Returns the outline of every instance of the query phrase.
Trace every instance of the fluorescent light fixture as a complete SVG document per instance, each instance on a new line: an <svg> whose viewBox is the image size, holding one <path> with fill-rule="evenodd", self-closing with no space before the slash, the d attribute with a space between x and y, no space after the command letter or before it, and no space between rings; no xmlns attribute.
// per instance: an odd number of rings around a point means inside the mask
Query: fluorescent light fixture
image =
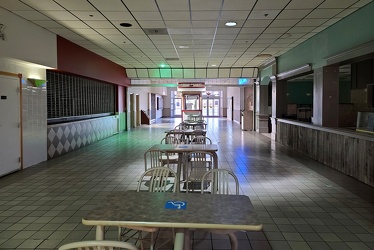
<svg viewBox="0 0 374 250"><path fill-rule="evenodd" d="M181 45L178 47L181 49L185 49L189 48L189 46L185 46Z"/></svg>
<svg viewBox="0 0 374 250"><path fill-rule="evenodd" d="M302 66L294 69L292 69L288 71L282 72L278 74L277 73L277 78L280 80L288 78L299 75L300 74L306 73L312 70L311 64L306 64Z"/></svg>
<svg viewBox="0 0 374 250"><path fill-rule="evenodd" d="M237 25L237 23L233 21L229 21L224 24L227 26L232 27Z"/></svg>

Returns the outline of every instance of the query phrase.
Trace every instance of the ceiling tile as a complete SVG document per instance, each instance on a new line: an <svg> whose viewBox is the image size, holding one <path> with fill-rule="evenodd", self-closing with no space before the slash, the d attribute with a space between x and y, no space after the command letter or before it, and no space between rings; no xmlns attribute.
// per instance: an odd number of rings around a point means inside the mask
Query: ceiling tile
<svg viewBox="0 0 374 250"><path fill-rule="evenodd" d="M304 19L299 22L296 26L296 27L299 26L319 26L323 24L327 21L329 20L327 19L312 19L306 18L308 19Z"/></svg>
<svg viewBox="0 0 374 250"><path fill-rule="evenodd" d="M167 29L168 28L172 28L176 29L177 28L187 29L191 28L191 24L190 21L165 21Z"/></svg>
<svg viewBox="0 0 374 250"><path fill-rule="evenodd" d="M191 17L193 21L197 21L202 20L206 21L211 20L217 21L220 13L219 11L192 11L191 13Z"/></svg>
<svg viewBox="0 0 374 250"><path fill-rule="evenodd" d="M100 12L96 11L72 11L71 13L75 16L81 20L106 20L106 19Z"/></svg>
<svg viewBox="0 0 374 250"><path fill-rule="evenodd" d="M91 4L92 4L98 9L103 12L123 12L127 12L127 10L125 6L121 1L115 0L104 0L106 1L100 0L89 0Z"/></svg>
<svg viewBox="0 0 374 250"><path fill-rule="evenodd" d="M158 11L158 9L155 1L143 0L135 0L137 1L131 0L121 0L130 11Z"/></svg>
<svg viewBox="0 0 374 250"><path fill-rule="evenodd" d="M319 6L324 0L315 0L311 1L299 0L293 0L287 5L286 9L313 9Z"/></svg>
<svg viewBox="0 0 374 250"><path fill-rule="evenodd" d="M283 10L277 17L277 19L299 19L303 18L309 14L312 11L308 9L306 10L295 10L289 9L291 10Z"/></svg>
<svg viewBox="0 0 374 250"><path fill-rule="evenodd" d="M164 21L139 21L140 26L143 28L153 28L157 27L158 28L165 28L166 26L165 27Z"/></svg>
<svg viewBox="0 0 374 250"><path fill-rule="evenodd" d="M57 20L79 20L79 19L70 13L65 11L53 11L47 10L49 11L42 11L42 13L43 13L52 19Z"/></svg>
<svg viewBox="0 0 374 250"><path fill-rule="evenodd" d="M135 19L133 17L129 12L121 11L105 11L101 13L108 19L112 21L116 21L129 22L133 23Z"/></svg>
<svg viewBox="0 0 374 250"><path fill-rule="evenodd" d="M273 23L271 23L270 27L286 27L290 28L297 24L300 21L296 19L287 19L281 20L275 19Z"/></svg>
<svg viewBox="0 0 374 250"><path fill-rule="evenodd" d="M244 10L248 11L252 10L253 7L256 1L257 0L230 0L228 1L224 1L223 10Z"/></svg>
<svg viewBox="0 0 374 250"><path fill-rule="evenodd" d="M344 10L342 9L315 9L306 17L309 18L329 18L333 17L342 11Z"/></svg>
<svg viewBox="0 0 374 250"><path fill-rule="evenodd" d="M140 12L134 11L131 13L134 15L135 19L140 21L142 20L147 21L151 20L156 21L162 21L162 18L159 12L154 11L150 11L146 12L144 11Z"/></svg>
<svg viewBox="0 0 374 250"><path fill-rule="evenodd" d="M88 25L81 21L66 21L64 20L59 22L66 27L70 28L71 29L85 28L87 29L91 28Z"/></svg>
<svg viewBox="0 0 374 250"><path fill-rule="evenodd" d="M244 24L243 27L255 27L253 28L261 27L265 27L269 26L269 24L274 20L259 19L255 20L255 19L251 20L247 20Z"/></svg>
<svg viewBox="0 0 374 250"><path fill-rule="evenodd" d="M278 1L270 0L260 0L262 1L257 1L255 6L254 9L255 10L280 10L284 9L286 5L291 1L287 0L276 0Z"/></svg>
<svg viewBox="0 0 374 250"><path fill-rule="evenodd" d="M67 11L55 2L53 1L42 1L28 0L24 0L21 2L25 3L25 6L30 6L35 9L40 10L46 10L63 11ZM21 1L17 1L11 0L15 5L16 1L20 3ZM27 9L30 9L30 7L27 7ZM4 0L0 1L3 2L3 1ZM10 0L6 1L7 2Z"/></svg>
<svg viewBox="0 0 374 250"><path fill-rule="evenodd" d="M49 28L63 28L63 26L61 24L51 20L47 21L46 19L46 21L40 20L37 20L33 21L33 22L40 26L44 27L48 29Z"/></svg>
<svg viewBox="0 0 374 250"><path fill-rule="evenodd" d="M33 21L40 20L51 20L50 18L43 14L39 12L36 12L32 10L21 10L17 11L14 11L14 13L25 19Z"/></svg>
<svg viewBox="0 0 374 250"><path fill-rule="evenodd" d="M195 28L215 28L217 25L217 21L192 21L192 27Z"/></svg>
<svg viewBox="0 0 374 250"><path fill-rule="evenodd" d="M89 26L93 28L113 28L114 26L110 22L106 21L85 21L85 23Z"/></svg>
<svg viewBox="0 0 374 250"><path fill-rule="evenodd" d="M337 0L326 0L318 7L321 8L347 8L351 6L352 5L358 1L356 0L343 0L345 1Z"/></svg>
<svg viewBox="0 0 374 250"><path fill-rule="evenodd" d="M201 3L201 0L190 0L191 5L191 9L192 11L199 10L204 10L208 11L215 10L220 10L221 8L221 2L223 1L211 0L204 0L204 4Z"/></svg>
<svg viewBox="0 0 374 250"><path fill-rule="evenodd" d="M87 1L80 1L62 0L55 0L53 1L57 3L61 6L66 9L77 10L86 10L93 11L96 9ZM41 0L40 2L42 2Z"/></svg>
<svg viewBox="0 0 374 250"><path fill-rule="evenodd" d="M271 10L255 10L251 12L248 18L249 19L273 19L279 14L281 10L273 10L269 9Z"/></svg>
<svg viewBox="0 0 374 250"><path fill-rule="evenodd" d="M289 30L289 33L293 34L296 33L307 33L313 30L316 27L311 26L313 27L309 27L303 26L304 27L299 26L298 27L294 27Z"/></svg>
<svg viewBox="0 0 374 250"><path fill-rule="evenodd" d="M190 12L186 11L177 11L173 12L167 11L169 12L162 12L162 16L164 20L169 21L173 20L178 21L189 21L190 19Z"/></svg>
<svg viewBox="0 0 374 250"><path fill-rule="evenodd" d="M161 11L179 11L188 10L189 8L188 1L182 0L157 0L157 3Z"/></svg>

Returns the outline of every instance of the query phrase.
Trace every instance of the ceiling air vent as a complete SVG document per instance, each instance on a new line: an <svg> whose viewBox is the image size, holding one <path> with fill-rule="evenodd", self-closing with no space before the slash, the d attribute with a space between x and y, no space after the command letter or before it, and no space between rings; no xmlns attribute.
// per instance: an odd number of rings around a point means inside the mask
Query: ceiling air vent
<svg viewBox="0 0 374 250"><path fill-rule="evenodd" d="M163 58L167 61L179 61L179 58Z"/></svg>
<svg viewBox="0 0 374 250"><path fill-rule="evenodd" d="M168 35L168 32L166 28L147 28L142 30L144 30L144 32L148 35Z"/></svg>

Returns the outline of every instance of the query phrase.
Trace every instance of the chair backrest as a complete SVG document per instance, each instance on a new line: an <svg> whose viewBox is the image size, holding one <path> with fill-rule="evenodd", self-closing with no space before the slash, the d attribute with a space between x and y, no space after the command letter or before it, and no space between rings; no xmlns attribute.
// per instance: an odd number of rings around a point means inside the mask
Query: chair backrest
<svg viewBox="0 0 374 250"><path fill-rule="evenodd" d="M196 151L187 153L184 157L184 161L186 165L186 169L188 169L187 178L187 183L185 186L186 192L192 191L193 192L199 191L199 193L201 189L206 189L206 186L200 186L202 178L204 174L213 168L215 168L213 158L214 158L212 153L203 151Z"/></svg>
<svg viewBox="0 0 374 250"><path fill-rule="evenodd" d="M169 135L166 136L161 140L161 144L179 144L180 142L180 141L177 137Z"/></svg>
<svg viewBox="0 0 374 250"><path fill-rule="evenodd" d="M176 173L171 169L167 167L157 167L146 170L141 176L137 187L137 192L141 191L142 184L145 183L145 184L148 188L148 192L178 192L179 190L179 179ZM145 177L147 177L147 180L145 180Z"/></svg>
<svg viewBox="0 0 374 250"><path fill-rule="evenodd" d="M204 174L201 181L201 186L208 185L206 184L210 182L211 192L213 194L234 194L238 195L239 193L239 183L237 178L235 174L229 170L225 169L212 169ZM201 190L202 193L204 193L204 190Z"/></svg>
<svg viewBox="0 0 374 250"><path fill-rule="evenodd" d="M138 248L134 245L132 243L119 241L102 240L98 241L96 240L92 240L90 241L86 241L74 242L63 245L58 249L61 250L71 250L75 249L86 250L98 249L107 250L121 249L130 250L138 250Z"/></svg>
<svg viewBox="0 0 374 250"><path fill-rule="evenodd" d="M174 129L176 130L172 130L167 133L166 136L172 136L178 139L180 143L184 142L186 139L185 132L182 130Z"/></svg>
<svg viewBox="0 0 374 250"><path fill-rule="evenodd" d="M144 157L145 171L146 171L151 168L158 167L162 166L161 167L166 165L169 166L169 157L168 153L162 150L149 150L144 153Z"/></svg>
<svg viewBox="0 0 374 250"><path fill-rule="evenodd" d="M211 139L207 137L202 135L197 135L199 136L196 136L192 139L191 144L212 144L212 143Z"/></svg>
<svg viewBox="0 0 374 250"><path fill-rule="evenodd" d="M177 125L176 125L174 129L177 130L183 130L187 129L187 128L186 124L182 122L183 123L181 123Z"/></svg>

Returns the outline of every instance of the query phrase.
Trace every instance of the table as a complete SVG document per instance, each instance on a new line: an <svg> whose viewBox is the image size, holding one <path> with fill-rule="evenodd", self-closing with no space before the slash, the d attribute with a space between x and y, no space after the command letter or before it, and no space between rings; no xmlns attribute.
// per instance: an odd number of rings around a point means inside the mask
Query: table
<svg viewBox="0 0 374 250"><path fill-rule="evenodd" d="M112 192L98 205L91 210L82 220L83 225L96 226L96 240L104 240L105 226L142 226L170 228L179 229L176 236L175 249L184 245L184 249L189 249L189 232L188 228L205 229L216 229L249 230L258 231L262 229L262 224L255 211L249 197L242 195L220 195L192 193L160 193L144 192L125 191L121 192ZM181 201L186 202L186 210L178 209L166 209L165 206L167 201Z"/></svg>
<svg viewBox="0 0 374 250"><path fill-rule="evenodd" d="M218 168L218 157L216 153L218 151L218 147L217 144L155 144L148 150L162 150L168 153L179 153L178 164L177 172L180 176L182 166L184 165L182 161L183 161L183 154L196 151L204 151L209 152L213 154L213 168ZM183 176L183 180L187 179L186 178L186 170L184 167Z"/></svg>

